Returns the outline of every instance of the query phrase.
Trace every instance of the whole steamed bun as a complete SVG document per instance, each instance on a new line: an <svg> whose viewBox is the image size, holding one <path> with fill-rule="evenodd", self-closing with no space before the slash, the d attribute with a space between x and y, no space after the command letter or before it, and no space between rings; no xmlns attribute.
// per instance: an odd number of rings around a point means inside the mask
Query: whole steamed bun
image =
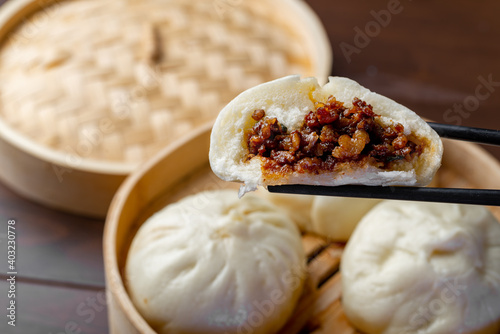
<svg viewBox="0 0 500 334"><path fill-rule="evenodd" d="M305 276L305 256L299 231L292 221L272 204L254 195L239 200L236 192L227 190L203 192L186 198L163 209L148 219L137 232L129 251L126 266L126 280L129 293L136 307L149 324L159 333L222 333L226 334L251 332L260 333L274 333L282 327L291 315L301 294Z"/></svg>
<svg viewBox="0 0 500 334"><path fill-rule="evenodd" d="M402 334L415 333L423 334L440 333L498 333L500 329L500 224L485 207L449 204L385 201L375 207L363 218L348 243L342 258L342 299L345 313L354 326L366 333Z"/></svg>

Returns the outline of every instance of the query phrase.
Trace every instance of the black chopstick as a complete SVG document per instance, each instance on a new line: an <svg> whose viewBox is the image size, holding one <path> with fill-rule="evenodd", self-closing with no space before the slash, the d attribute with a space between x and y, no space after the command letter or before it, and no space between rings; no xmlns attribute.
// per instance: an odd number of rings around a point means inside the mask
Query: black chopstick
<svg viewBox="0 0 500 334"><path fill-rule="evenodd" d="M292 185L282 185L278 186L268 186L268 192L281 193L347 197L372 198L402 200L431 202L452 203L469 204L495 206L500 206L500 190L482 189L446 188L418 187L389 186L385 187L377 186L348 185L340 186L332 186Z"/></svg>
<svg viewBox="0 0 500 334"><path fill-rule="evenodd" d="M445 124L430 122L427 123L437 132L440 137L453 139L457 139L479 143L485 144L496 145L500 145L500 130L485 129L481 128L469 127Z"/></svg>

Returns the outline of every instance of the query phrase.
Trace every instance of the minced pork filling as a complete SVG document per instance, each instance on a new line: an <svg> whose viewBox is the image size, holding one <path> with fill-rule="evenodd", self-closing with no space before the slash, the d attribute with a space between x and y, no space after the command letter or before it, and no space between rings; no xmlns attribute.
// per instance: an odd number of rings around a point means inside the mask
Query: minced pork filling
<svg viewBox="0 0 500 334"><path fill-rule="evenodd" d="M263 162L262 167L266 172L277 173L286 173L294 171L301 173L317 173L333 171L338 163L367 164L383 169L390 169L392 164L396 161L403 160L410 161L416 156L422 153L423 148L422 141L413 136L404 134L404 126L398 122L387 126L381 124L379 115L375 114L371 105L357 98L352 100L352 107L348 108L331 96L324 102L315 102L315 109L306 115L303 124L299 130L290 131L274 117L266 117L265 110L259 109L253 112L252 117L256 122L252 129L244 133L248 150L247 161L258 156Z"/></svg>

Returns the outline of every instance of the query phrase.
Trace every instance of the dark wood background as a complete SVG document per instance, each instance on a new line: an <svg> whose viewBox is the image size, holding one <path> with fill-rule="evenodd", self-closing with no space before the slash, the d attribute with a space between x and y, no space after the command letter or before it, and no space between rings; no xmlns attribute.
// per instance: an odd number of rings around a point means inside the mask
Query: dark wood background
<svg viewBox="0 0 500 334"><path fill-rule="evenodd" d="M332 74L353 78L372 90L387 96L411 108L421 115L439 122L500 129L500 21L497 16L500 12L500 2L495 0L474 2L465 0L427 1L393 0L361 1L306 0L325 24L334 54ZM105 287L101 243L104 222L55 211L23 199L0 184L0 306L5 308L7 300L6 261L6 223L9 218L17 220L17 324L15 328L8 326L4 311L0 311L0 333L107 333L107 316L103 291ZM394 11L389 16L385 15L383 25L374 18L390 10ZM470 109L460 114L453 107L465 104ZM487 147L489 151L500 159L500 148ZM480 85L489 78L493 83L488 91ZM368 38L359 37L368 31Z"/></svg>

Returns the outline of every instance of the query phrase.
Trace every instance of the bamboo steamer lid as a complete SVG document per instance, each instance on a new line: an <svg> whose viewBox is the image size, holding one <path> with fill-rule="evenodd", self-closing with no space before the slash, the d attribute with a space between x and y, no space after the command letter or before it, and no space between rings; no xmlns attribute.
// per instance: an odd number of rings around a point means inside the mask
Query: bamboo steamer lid
<svg viewBox="0 0 500 334"><path fill-rule="evenodd" d="M0 179L22 194L45 204L78 213L103 217L115 191L125 176L137 166L173 141L186 135L201 125L212 122L221 108L242 91L257 84L290 74L327 78L331 67L331 53L326 35L318 20L306 4L299 0L190 0L38 0L17 0L2 6L0 14L0 38L3 42L0 52L0 151L5 157L0 164Z"/></svg>

